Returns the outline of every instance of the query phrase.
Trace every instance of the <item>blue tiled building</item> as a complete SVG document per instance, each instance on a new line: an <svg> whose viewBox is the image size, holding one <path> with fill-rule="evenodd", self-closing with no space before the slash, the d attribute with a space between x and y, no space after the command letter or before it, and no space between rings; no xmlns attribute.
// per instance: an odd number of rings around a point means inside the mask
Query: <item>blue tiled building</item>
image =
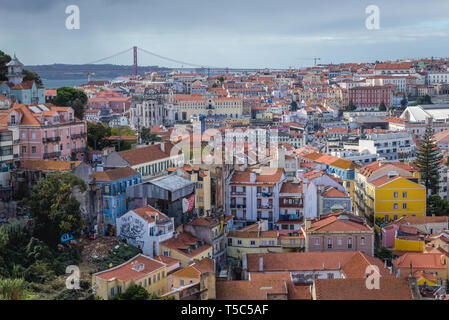
<svg viewBox="0 0 449 320"><path fill-rule="evenodd" d="M104 226L111 225L116 226L116 219L128 211L128 198L126 195L126 189L130 186L142 183L142 177L140 173L133 169L128 167L121 168L116 168L94 173L95 182L101 185L103 201L103 218Z"/></svg>

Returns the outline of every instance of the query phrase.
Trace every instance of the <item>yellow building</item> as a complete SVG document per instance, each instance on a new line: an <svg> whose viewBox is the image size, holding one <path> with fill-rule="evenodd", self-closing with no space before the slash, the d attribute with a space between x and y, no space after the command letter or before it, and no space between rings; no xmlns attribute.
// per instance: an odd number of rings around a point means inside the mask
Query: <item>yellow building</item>
<svg viewBox="0 0 449 320"><path fill-rule="evenodd" d="M394 249L397 251L409 251L423 252L424 246L424 241L421 237L417 236L411 237L403 237L397 236L395 239L395 245Z"/></svg>
<svg viewBox="0 0 449 320"><path fill-rule="evenodd" d="M426 212L426 191L425 187L419 184L414 177L408 177L386 174L366 184L366 196L365 203L371 210L374 214L374 217L380 219L386 223L393 220L396 220L404 216L425 216Z"/></svg>
<svg viewBox="0 0 449 320"><path fill-rule="evenodd" d="M200 216L209 216L211 211L211 175L209 170L206 170L199 167L193 167L189 165L184 165L186 166L178 168L172 167L167 171L172 172L178 170L184 170L180 173L181 177L183 175L192 181L196 182L195 201L194 207L197 211Z"/></svg>
<svg viewBox="0 0 449 320"><path fill-rule="evenodd" d="M205 243L205 241L190 234L186 232L182 232L180 233L175 233L173 238L164 241L159 244L159 252L164 255L178 260L181 262L181 267L187 266L195 261L199 261L205 258L212 258L212 245Z"/></svg>
<svg viewBox="0 0 449 320"><path fill-rule="evenodd" d="M171 275L172 288L166 295L166 297L172 296L174 293L194 284L199 284L199 292L193 292L202 300L215 299L215 261L209 258L204 258L204 259L181 269ZM177 295L174 295L176 300Z"/></svg>
<svg viewBox="0 0 449 320"><path fill-rule="evenodd" d="M92 287L95 295L105 300L113 298L114 296L123 292L133 284L144 287L149 293L161 296L167 292L167 275L166 264L162 262L146 256L139 254L125 263L110 269L93 274L92 279Z"/></svg>

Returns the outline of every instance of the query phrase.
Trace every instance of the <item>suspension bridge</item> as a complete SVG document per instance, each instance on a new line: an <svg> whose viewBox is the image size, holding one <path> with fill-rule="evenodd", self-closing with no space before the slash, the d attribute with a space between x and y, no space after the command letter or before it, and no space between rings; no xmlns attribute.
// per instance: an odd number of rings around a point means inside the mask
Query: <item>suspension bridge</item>
<svg viewBox="0 0 449 320"><path fill-rule="evenodd" d="M186 71L191 71L199 73L215 74L220 73L225 73L223 74L238 72L250 72L273 71L281 71L281 69L277 70L271 69L232 68L203 65L199 64L180 60L167 57L139 47L134 46L109 56L86 63L86 65L93 64L97 64L102 62L114 60L118 57L126 54L133 53L133 73L136 77L138 69L138 53L150 56L172 63L176 64Z"/></svg>

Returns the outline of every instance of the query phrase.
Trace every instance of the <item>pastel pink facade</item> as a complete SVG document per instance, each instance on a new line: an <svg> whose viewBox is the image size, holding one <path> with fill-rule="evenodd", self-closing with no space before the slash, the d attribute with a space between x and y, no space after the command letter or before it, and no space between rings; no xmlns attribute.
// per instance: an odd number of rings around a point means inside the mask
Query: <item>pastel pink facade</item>
<svg viewBox="0 0 449 320"><path fill-rule="evenodd" d="M78 119L74 117L74 110L69 107L58 107L48 103L46 104L33 105L17 104L10 109L6 111L8 115L0 120L0 125L5 125L19 129L19 151L21 159L46 160L46 159L59 160L82 160L86 159L87 145L87 129L86 122Z"/></svg>
<svg viewBox="0 0 449 320"><path fill-rule="evenodd" d="M383 247L392 248L394 248L395 244L395 236L396 232L399 228L399 225L393 224L390 225L385 227L381 229L382 245Z"/></svg>

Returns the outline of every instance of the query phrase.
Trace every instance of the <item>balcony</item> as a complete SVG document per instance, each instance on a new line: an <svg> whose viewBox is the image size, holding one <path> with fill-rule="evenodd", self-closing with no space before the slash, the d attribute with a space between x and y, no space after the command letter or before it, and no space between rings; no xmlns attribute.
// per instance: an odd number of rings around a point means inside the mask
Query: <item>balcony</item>
<svg viewBox="0 0 449 320"><path fill-rule="evenodd" d="M298 220L299 218L299 214L284 214L279 216L279 220L286 221L294 220Z"/></svg>
<svg viewBox="0 0 449 320"><path fill-rule="evenodd" d="M233 191L232 190L231 195L240 195L244 196L246 195L246 191Z"/></svg>
<svg viewBox="0 0 449 320"><path fill-rule="evenodd" d="M61 152L55 152L51 153L44 153L43 157L44 159L48 159L58 157L61 155Z"/></svg>
<svg viewBox="0 0 449 320"><path fill-rule="evenodd" d="M59 142L61 140L60 136L55 136L57 137L45 137L42 139L43 143L55 142Z"/></svg>
<svg viewBox="0 0 449 320"><path fill-rule="evenodd" d="M265 209L273 209L273 204L265 204L267 205L258 204L257 207L258 210Z"/></svg>
<svg viewBox="0 0 449 320"><path fill-rule="evenodd" d="M82 148L73 149L72 152L75 153L82 153L87 152L87 148L86 147L82 147Z"/></svg>
<svg viewBox="0 0 449 320"><path fill-rule="evenodd" d="M257 192L257 197L271 197L273 196L272 192L259 192L258 194Z"/></svg>
<svg viewBox="0 0 449 320"><path fill-rule="evenodd" d="M71 137L73 139L77 139L86 137L86 133L74 133L76 134L72 134Z"/></svg>

